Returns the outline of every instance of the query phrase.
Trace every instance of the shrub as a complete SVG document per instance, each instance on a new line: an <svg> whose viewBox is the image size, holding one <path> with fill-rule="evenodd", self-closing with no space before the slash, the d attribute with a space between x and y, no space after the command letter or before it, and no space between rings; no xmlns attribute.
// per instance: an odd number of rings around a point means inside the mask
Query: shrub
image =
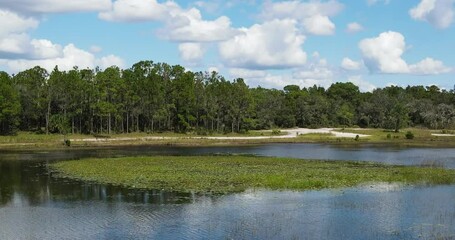
<svg viewBox="0 0 455 240"><path fill-rule="evenodd" d="M388 134L387 135L387 139L391 139L392 137L390 133Z"/></svg>
<svg viewBox="0 0 455 240"><path fill-rule="evenodd" d="M71 141L69 139L65 139L64 141L64 145L68 147L72 146L71 145Z"/></svg>
<svg viewBox="0 0 455 240"><path fill-rule="evenodd" d="M408 131L405 135L406 139L414 139L414 134L412 132Z"/></svg>
<svg viewBox="0 0 455 240"><path fill-rule="evenodd" d="M359 137L360 139L359 135L356 135L355 140L355 141L359 141Z"/></svg>
<svg viewBox="0 0 455 240"><path fill-rule="evenodd" d="M272 131L272 135L280 135L281 133L282 132L278 129L273 129Z"/></svg>

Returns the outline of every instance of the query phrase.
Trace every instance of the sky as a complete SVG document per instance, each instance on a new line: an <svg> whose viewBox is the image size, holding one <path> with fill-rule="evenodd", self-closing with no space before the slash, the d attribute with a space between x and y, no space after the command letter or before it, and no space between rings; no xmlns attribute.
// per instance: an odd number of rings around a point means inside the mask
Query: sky
<svg viewBox="0 0 455 240"><path fill-rule="evenodd" d="M455 57L454 0L293 0L289 1L255 0L170 1L152 0L0 0L0 70L13 74L38 65L50 71L58 64L60 70L68 70L76 66L80 68L105 68L114 65L125 69L142 60L149 60L182 66L192 71L216 71L229 80L242 77L252 88L258 86L281 89L287 85L293 84L303 87L318 86L327 87L336 82L353 82L363 91L371 91L376 88L385 86L436 85L443 89L452 90L455 83Z"/></svg>

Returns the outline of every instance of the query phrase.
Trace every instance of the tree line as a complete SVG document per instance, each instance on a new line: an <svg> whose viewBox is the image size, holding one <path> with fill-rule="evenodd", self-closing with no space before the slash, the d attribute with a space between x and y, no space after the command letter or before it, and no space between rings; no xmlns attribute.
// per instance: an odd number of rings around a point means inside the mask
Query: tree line
<svg viewBox="0 0 455 240"><path fill-rule="evenodd" d="M104 70L96 69L74 69L67 71L60 71L57 66L51 73L38 66L12 75L0 71L0 135L14 134L18 131L31 131L43 133L68 133L99 134L172 131L179 132L194 132L201 134L236 132L244 132L254 129L287 128L294 127L349 127L354 126L392 129L396 130L409 126L420 126L435 129L449 129L455 127L455 94L453 90L442 90L435 86L410 86L406 87L390 86L363 93L352 83L334 83L328 89L318 86L304 88L294 85L288 85L281 90L258 87L252 89L240 78L229 81L215 72L191 72L179 65L173 66L163 63L155 63L151 61L141 61L124 70L114 66Z"/></svg>

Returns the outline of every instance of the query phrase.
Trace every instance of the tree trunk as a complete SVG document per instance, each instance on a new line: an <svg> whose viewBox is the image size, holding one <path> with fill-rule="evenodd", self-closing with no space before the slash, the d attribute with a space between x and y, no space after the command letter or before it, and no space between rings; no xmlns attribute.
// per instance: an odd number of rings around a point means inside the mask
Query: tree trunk
<svg viewBox="0 0 455 240"><path fill-rule="evenodd" d="M139 132L140 131L139 126L139 116L137 116L136 119L136 131Z"/></svg>
<svg viewBox="0 0 455 240"><path fill-rule="evenodd" d="M397 134L399 131L400 123L400 119L398 118L396 122L395 131Z"/></svg>
<svg viewBox="0 0 455 240"><path fill-rule="evenodd" d="M153 134L154 130L154 119L152 116L151 127L151 131Z"/></svg>
<svg viewBox="0 0 455 240"><path fill-rule="evenodd" d="M109 113L108 118L108 133L110 136L111 132L111 113Z"/></svg>
<svg viewBox="0 0 455 240"><path fill-rule="evenodd" d="M49 99L47 108L46 121L46 133L48 136L49 132L49 128L50 114L50 108L51 102Z"/></svg>
<svg viewBox="0 0 455 240"><path fill-rule="evenodd" d="M126 123L126 133L129 133L129 112L127 112Z"/></svg>

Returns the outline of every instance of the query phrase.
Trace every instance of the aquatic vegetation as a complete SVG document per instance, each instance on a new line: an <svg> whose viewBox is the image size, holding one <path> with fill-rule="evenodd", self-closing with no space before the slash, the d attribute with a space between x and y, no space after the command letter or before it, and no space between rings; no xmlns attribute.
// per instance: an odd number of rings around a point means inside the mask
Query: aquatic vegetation
<svg viewBox="0 0 455 240"><path fill-rule="evenodd" d="M451 170L439 168L403 166L397 166L372 163L341 161L325 161L249 156L156 156L152 157L131 157L100 159L89 159L57 162L50 166L57 171L57 176L137 188L150 189L162 189L171 191L194 192L236 192L254 188L304 190L315 189L348 187L371 182L381 182L411 184L449 184L455 182L455 170Z"/></svg>

